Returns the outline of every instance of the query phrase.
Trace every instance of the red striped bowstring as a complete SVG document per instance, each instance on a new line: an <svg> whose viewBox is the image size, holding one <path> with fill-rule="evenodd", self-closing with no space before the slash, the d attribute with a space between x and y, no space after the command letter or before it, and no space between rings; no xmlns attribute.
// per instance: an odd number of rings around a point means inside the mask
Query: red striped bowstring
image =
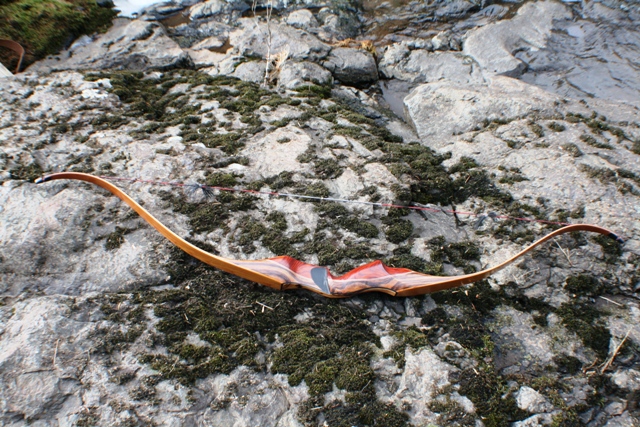
<svg viewBox="0 0 640 427"><path fill-rule="evenodd" d="M493 214L489 216L488 214L443 209L433 207L400 205L385 203L372 202L326 197L312 196L289 193L283 193L271 191L264 191L223 187L217 186L211 186L200 184L188 184L177 182L149 180L108 176L98 176L102 179L116 181L138 182L153 185L161 185L166 186L203 188L227 192L246 193L251 194L293 198L342 203L362 204L365 205L389 208L408 209L419 211L440 212L451 214L478 217L513 220L518 221L539 223L565 226L571 223L553 221Z"/></svg>

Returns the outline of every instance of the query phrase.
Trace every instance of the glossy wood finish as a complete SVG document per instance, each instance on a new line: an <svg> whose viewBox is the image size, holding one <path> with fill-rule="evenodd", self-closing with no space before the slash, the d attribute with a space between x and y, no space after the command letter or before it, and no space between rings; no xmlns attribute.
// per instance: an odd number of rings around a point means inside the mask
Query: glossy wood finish
<svg viewBox="0 0 640 427"><path fill-rule="evenodd" d="M550 239L565 233L577 231L588 231L606 235L620 242L620 238L609 230L595 225L581 224L570 225L557 230L540 239L514 256L496 266L476 273L458 276L432 276L401 268L388 267L380 261L375 261L357 268L341 276L333 276L327 268L304 263L287 256L283 256L262 260L232 260L214 255L200 249L181 238L170 230L121 190L107 181L89 174L66 172L49 175L37 180L38 183L61 179L73 179L93 183L111 192L126 203L170 241L190 255L209 265L248 280L280 290L297 289L305 289L332 298L341 298L369 292L381 292L396 296L415 296L460 286L486 278Z"/></svg>

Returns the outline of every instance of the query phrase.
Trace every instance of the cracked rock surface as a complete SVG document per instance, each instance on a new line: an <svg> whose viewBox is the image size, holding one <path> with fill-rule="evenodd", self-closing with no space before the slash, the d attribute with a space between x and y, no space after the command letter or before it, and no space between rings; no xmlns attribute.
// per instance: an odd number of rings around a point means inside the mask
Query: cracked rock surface
<svg viewBox="0 0 640 427"><path fill-rule="evenodd" d="M304 426L640 426L640 112L636 101L637 5L617 2L579 4L550 1L480 7L470 2L376 6L379 14L357 20L349 7L330 6L292 11L283 3L269 25L263 17L243 18L244 2L211 2L151 7L136 20L117 20L111 30L0 83L0 424L11 426L165 425ZM396 298L374 292L343 300L326 299L303 291L278 292L215 270L175 249L117 198L95 186L75 181L33 182L43 174L69 170L127 179L114 182L181 237L217 255L237 259L262 259L285 254L341 274L374 260L432 275L463 275L498 264L564 223L592 223L614 230L626 243L588 233L571 233L546 244L484 281L420 297ZM157 20L168 10L178 10L190 19L175 26ZM379 32L400 17L410 23L405 30ZM429 210L393 209L382 205L423 205ZM265 75L267 55L281 54ZM273 193L301 194L315 199L278 196ZM271 28L273 44L270 54L265 39ZM379 41L374 54L365 40ZM337 204L326 198L363 202Z"/></svg>

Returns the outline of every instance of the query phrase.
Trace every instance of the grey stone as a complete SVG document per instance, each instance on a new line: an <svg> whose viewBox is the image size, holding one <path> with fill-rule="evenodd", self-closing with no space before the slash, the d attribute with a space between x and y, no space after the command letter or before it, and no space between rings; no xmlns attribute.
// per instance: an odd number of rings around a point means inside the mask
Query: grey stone
<svg viewBox="0 0 640 427"><path fill-rule="evenodd" d="M193 5L189 11L189 16L191 20L196 20L234 11L242 12L251 8L248 4L240 0L233 0L229 1L221 0L207 0L207 1Z"/></svg>
<svg viewBox="0 0 640 427"><path fill-rule="evenodd" d="M263 82L265 73L266 62L262 61L250 61L248 62L243 62L238 65L235 70L231 75L245 81L257 83Z"/></svg>
<svg viewBox="0 0 640 427"><path fill-rule="evenodd" d="M311 11L307 9L300 9L292 12L285 18L285 22L290 25L297 28L302 29L306 29L318 27L318 22Z"/></svg>
<svg viewBox="0 0 640 427"><path fill-rule="evenodd" d="M319 40L313 35L305 31L297 29L282 23L273 22L270 24L271 36L270 54L273 55L286 50L290 59L307 60L317 62L325 58L330 51L330 47ZM266 59L269 52L269 29L266 23L258 23L251 19L240 19L241 28L230 35L230 42L237 50L241 54L245 56L256 56Z"/></svg>
<svg viewBox="0 0 640 427"><path fill-rule="evenodd" d="M330 72L324 68L314 63L305 61L299 62L287 61L283 66L278 75L278 85L287 89L295 89L308 84L315 84L326 85L332 83L332 76Z"/></svg>
<svg viewBox="0 0 640 427"><path fill-rule="evenodd" d="M463 53L472 57L479 63L483 70L492 73L518 77L526 70L526 65L514 56L515 51L540 49L544 47L550 37L553 26L553 20L571 18L570 11L563 4L553 1L543 1L524 4L513 19L500 21L474 30L468 34L464 43Z"/></svg>
<svg viewBox="0 0 640 427"><path fill-rule="evenodd" d="M475 129L485 120L503 119L510 120L532 114L551 115L557 111L554 104L558 100L556 96L538 88L508 77L494 76L487 84L462 86L458 83L445 80L439 82L423 84L414 89L405 99L406 118L412 123L423 142L429 144L433 141L445 142L454 135ZM450 118L456 116L456 121Z"/></svg>
<svg viewBox="0 0 640 427"><path fill-rule="evenodd" d="M74 48L73 52L69 51L62 52L57 59L51 58L34 64L28 69L33 72L42 72L60 70L91 69L124 69L131 70L164 69L181 66L190 66L190 57L172 39L168 37L163 27L157 23L138 20L116 19L112 28L106 33L98 36L93 43L86 44Z"/></svg>
<svg viewBox="0 0 640 427"><path fill-rule="evenodd" d="M515 396L518 407L523 410L533 413L549 412L553 409L553 405L548 402L546 398L535 390L527 386L522 386L516 394Z"/></svg>
<svg viewBox="0 0 640 427"><path fill-rule="evenodd" d="M459 53L447 52L430 52L426 50L409 50L402 44L396 44L389 47L383 54L380 60L379 67L380 73L388 78L394 78L415 83L428 83L446 79L453 82L465 84L482 83L484 79L477 64L470 58Z"/></svg>
<svg viewBox="0 0 640 427"><path fill-rule="evenodd" d="M378 80L378 75L376 63L373 57L370 53L360 49L348 48L334 48L323 64L324 67L331 71L334 77L343 84L351 86L363 86L373 83Z"/></svg>

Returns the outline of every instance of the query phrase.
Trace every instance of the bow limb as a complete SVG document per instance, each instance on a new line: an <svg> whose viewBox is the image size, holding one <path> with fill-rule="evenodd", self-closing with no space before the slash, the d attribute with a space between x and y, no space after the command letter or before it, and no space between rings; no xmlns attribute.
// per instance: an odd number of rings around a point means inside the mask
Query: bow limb
<svg viewBox="0 0 640 427"><path fill-rule="evenodd" d="M105 180L89 174L70 172L63 172L45 176L36 180L36 183L41 183L53 180L64 179L68 179L79 180L89 182L99 186L112 193L126 203L142 217L146 221L176 246L195 258L207 264L242 278L268 286L280 290L282 283L278 280L255 271L250 270L236 265L231 260L211 254L197 247L178 236L153 216L129 196L117 187Z"/></svg>
<svg viewBox="0 0 640 427"><path fill-rule="evenodd" d="M562 234L575 231L589 231L605 235L623 243L622 239L609 230L595 225L583 224L570 225L559 229L542 238L512 257L498 265L472 274L457 276L433 276L420 273L408 269L388 267L380 261L375 261L357 268L341 276L333 276L327 268L309 264L284 256L261 260L232 260L214 255L200 249L181 238L170 230L121 190L107 181L92 175L80 173L64 172L46 176L37 180L36 183L60 179L73 179L93 183L111 192L126 203L165 237L178 247L190 255L207 264L237 276L278 290L299 289L306 289L327 297L336 298L346 297L368 292L381 292L396 296L415 296L452 288L481 280L502 269L532 250L550 239Z"/></svg>

